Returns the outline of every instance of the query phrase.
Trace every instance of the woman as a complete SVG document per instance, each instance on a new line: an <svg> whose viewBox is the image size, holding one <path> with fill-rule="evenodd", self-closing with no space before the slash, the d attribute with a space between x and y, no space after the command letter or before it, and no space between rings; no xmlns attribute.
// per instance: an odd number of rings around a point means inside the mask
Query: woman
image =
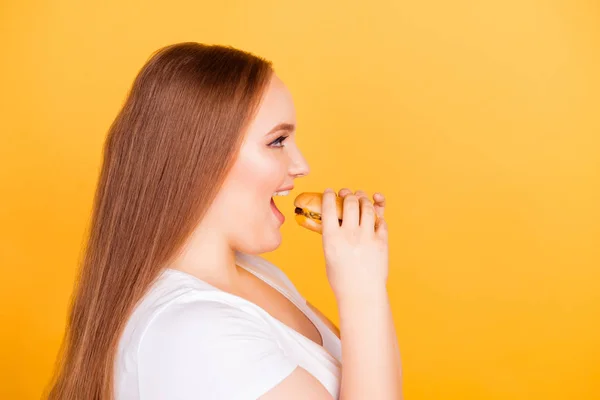
<svg viewBox="0 0 600 400"><path fill-rule="evenodd" d="M290 94L266 60L233 48L183 43L163 48L150 59L137 76L127 100L110 129L104 149L104 160L96 195L88 244L73 302L59 370L48 397L52 399L333 399L400 398L400 369L396 339L385 285L387 277L387 228L381 217L376 227L374 215L383 217L384 197L378 194L372 203L364 192L339 191L344 200L344 222L340 225L334 210L335 193L327 189L323 199L323 241L328 278L339 304L342 342L336 328L304 299L281 270L257 255L277 248L281 244L280 225L285 221L271 197L293 189L293 181L310 171L295 142L295 112Z"/></svg>

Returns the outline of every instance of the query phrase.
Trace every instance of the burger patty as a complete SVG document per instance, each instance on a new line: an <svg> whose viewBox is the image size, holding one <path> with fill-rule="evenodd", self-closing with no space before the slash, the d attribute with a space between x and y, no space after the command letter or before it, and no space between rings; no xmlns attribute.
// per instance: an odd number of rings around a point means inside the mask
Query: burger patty
<svg viewBox="0 0 600 400"><path fill-rule="evenodd" d="M321 221L322 218L320 213L310 212L303 209L299 207L295 207L295 214L304 216L311 219ZM338 220L338 221L341 225L342 221L343 220L339 219Z"/></svg>
<svg viewBox="0 0 600 400"><path fill-rule="evenodd" d="M305 217L321 221L321 214L312 212L305 211L305 210L299 207L296 207L295 210L295 214L305 216Z"/></svg>

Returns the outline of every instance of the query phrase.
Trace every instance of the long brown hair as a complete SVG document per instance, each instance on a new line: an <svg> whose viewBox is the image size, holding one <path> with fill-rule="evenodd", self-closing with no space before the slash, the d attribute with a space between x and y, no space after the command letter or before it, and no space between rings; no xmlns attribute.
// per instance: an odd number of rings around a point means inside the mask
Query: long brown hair
<svg viewBox="0 0 600 400"><path fill-rule="evenodd" d="M108 400L114 397L113 375L116 349L129 315L164 267L179 251L214 199L239 151L246 128L254 116L273 73L270 62L249 53L229 47L194 43L181 43L162 48L152 55L137 76L122 108L110 128L105 142L103 163L96 191L89 230L67 323L67 328L57 363L56 375L49 386L48 400Z"/></svg>

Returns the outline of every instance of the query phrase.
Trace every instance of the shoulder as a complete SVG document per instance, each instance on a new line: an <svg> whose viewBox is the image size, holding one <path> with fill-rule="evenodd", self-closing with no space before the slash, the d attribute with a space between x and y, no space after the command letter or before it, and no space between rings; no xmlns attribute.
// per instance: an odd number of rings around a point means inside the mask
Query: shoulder
<svg viewBox="0 0 600 400"><path fill-rule="evenodd" d="M230 335L251 331L267 332L269 328L259 315L240 305L235 305L216 298L203 298L199 296L190 296L184 301L173 302L156 314L149 323L142 339L142 343L170 341L177 339L178 345L185 344L186 339L195 342L199 339L210 340L221 340Z"/></svg>
<svg viewBox="0 0 600 400"><path fill-rule="evenodd" d="M195 299L171 304L155 316L147 328L139 345L137 359L140 394L144 398L173 398L183 399L210 398L257 398L280 382L296 368L297 364L284 353L270 327L261 317L235 305L213 300Z"/></svg>

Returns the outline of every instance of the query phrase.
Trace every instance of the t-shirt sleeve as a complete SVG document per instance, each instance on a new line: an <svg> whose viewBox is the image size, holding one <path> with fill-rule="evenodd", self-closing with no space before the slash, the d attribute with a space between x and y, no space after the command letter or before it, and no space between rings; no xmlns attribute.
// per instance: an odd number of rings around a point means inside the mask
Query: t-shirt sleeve
<svg viewBox="0 0 600 400"><path fill-rule="evenodd" d="M271 332L268 324L256 316L236 307L214 301L201 300L183 304L169 306L153 319L143 336L138 351L138 371L140 398L149 400L160 399L186 400L213 399L255 399L267 392L287 377L297 367L296 363L286 356Z"/></svg>

